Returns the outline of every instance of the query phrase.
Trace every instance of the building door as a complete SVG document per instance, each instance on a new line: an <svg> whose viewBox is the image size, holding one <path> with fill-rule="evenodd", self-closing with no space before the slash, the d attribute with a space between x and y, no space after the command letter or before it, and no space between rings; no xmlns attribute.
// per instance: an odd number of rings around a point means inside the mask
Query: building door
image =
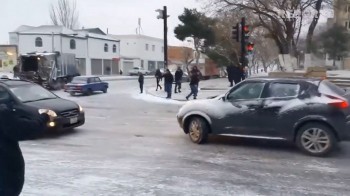
<svg viewBox="0 0 350 196"><path fill-rule="evenodd" d="M110 60L104 59L103 62L103 75L111 75L112 73L112 60Z"/></svg>
<svg viewBox="0 0 350 196"><path fill-rule="evenodd" d="M123 68L122 72L123 70L123 75L129 75L129 70L133 69L134 65L134 62L132 61L123 61Z"/></svg>
<svg viewBox="0 0 350 196"><path fill-rule="evenodd" d="M91 74L94 75L102 75L102 59L91 59Z"/></svg>
<svg viewBox="0 0 350 196"><path fill-rule="evenodd" d="M113 60L112 63L112 75L118 75L119 73L119 61Z"/></svg>
<svg viewBox="0 0 350 196"><path fill-rule="evenodd" d="M148 61L148 69L149 71L154 72L156 69L156 62L154 61Z"/></svg>
<svg viewBox="0 0 350 196"><path fill-rule="evenodd" d="M86 59L84 58L78 58L77 61L77 66L78 70L81 75L86 75Z"/></svg>

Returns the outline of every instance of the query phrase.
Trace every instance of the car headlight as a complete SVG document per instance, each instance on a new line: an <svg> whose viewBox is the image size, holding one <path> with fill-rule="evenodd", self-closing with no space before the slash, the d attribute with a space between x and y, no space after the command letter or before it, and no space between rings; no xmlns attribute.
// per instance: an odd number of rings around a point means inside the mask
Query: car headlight
<svg viewBox="0 0 350 196"><path fill-rule="evenodd" d="M83 108L79 105L78 104L79 108L79 111L82 112L83 112Z"/></svg>
<svg viewBox="0 0 350 196"><path fill-rule="evenodd" d="M57 117L56 111L55 113L54 111L47 109L40 109L38 110L39 114L47 113L45 114L47 114L51 117Z"/></svg>

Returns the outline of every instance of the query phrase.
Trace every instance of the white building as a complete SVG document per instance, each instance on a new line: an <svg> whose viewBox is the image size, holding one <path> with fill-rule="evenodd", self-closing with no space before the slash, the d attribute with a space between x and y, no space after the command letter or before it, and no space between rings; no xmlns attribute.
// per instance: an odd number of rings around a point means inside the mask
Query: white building
<svg viewBox="0 0 350 196"><path fill-rule="evenodd" d="M22 26L12 32L9 33L10 39L10 43L18 46L18 50L19 54L34 52L55 52L75 54L81 75L108 75L119 74L119 66L120 50L119 41L105 34L104 32L97 28L93 29L89 29L73 30L60 26L45 25L40 27Z"/></svg>
<svg viewBox="0 0 350 196"><path fill-rule="evenodd" d="M154 71L158 68L164 68L164 44L163 39L156 38L143 35L136 34L134 35L109 35L116 39L120 41L120 61L121 69L124 75L127 75L129 70L135 67L141 67L150 71Z"/></svg>

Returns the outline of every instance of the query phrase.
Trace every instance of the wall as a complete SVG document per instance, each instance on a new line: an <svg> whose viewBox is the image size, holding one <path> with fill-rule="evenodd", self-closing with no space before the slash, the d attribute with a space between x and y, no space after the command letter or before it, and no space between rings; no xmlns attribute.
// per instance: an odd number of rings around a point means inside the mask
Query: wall
<svg viewBox="0 0 350 196"><path fill-rule="evenodd" d="M71 53L76 55L76 58L86 58L87 56L87 43L86 39L77 38L73 37L62 37L62 53ZM70 42L72 39L75 40L76 45L76 49L70 49Z"/></svg>
<svg viewBox="0 0 350 196"><path fill-rule="evenodd" d="M159 61L163 61L164 55L162 51L163 43L163 41L159 39L141 35L123 35L119 36L112 36L116 39L120 40L121 47L120 51L120 55L124 58L130 58L139 59L144 61L144 68L148 70L148 61L150 61L155 62L156 66L157 67ZM134 65L140 67L141 65L141 61L137 62L136 61ZM152 44L153 45L155 46L155 50L153 52L152 48ZM146 49L146 44L148 44L148 52Z"/></svg>
<svg viewBox="0 0 350 196"><path fill-rule="evenodd" d="M115 41L102 40L100 39L90 38L88 39L89 57L91 58L106 59L119 58L119 43ZM114 43L117 47L117 50L114 54L112 48ZM104 46L107 42L108 46L108 52L105 52L104 50Z"/></svg>
<svg viewBox="0 0 350 196"><path fill-rule="evenodd" d="M54 35L54 37L51 35L30 35L24 34L26 35L19 35L19 54L27 53L32 52L44 52L44 51L48 52L52 52L52 39L54 39L54 47L56 51L60 50L61 46L60 37L59 35ZM41 37L42 38L43 46L41 47L36 47L35 45L35 41L37 37Z"/></svg>

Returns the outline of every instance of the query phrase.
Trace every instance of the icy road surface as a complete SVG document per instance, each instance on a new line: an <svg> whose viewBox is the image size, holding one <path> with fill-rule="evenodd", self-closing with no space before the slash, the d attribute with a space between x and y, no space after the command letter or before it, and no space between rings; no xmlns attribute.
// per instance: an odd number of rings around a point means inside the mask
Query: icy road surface
<svg viewBox="0 0 350 196"><path fill-rule="evenodd" d="M110 87L108 94L99 94L87 97L71 97L63 92L56 92L61 96L76 101L83 106L86 112L86 125L71 132L59 134L50 134L40 139L21 143L26 163L26 180L22 196L71 196L80 195L89 196L104 195L108 196L147 195L201 195L215 196L226 195L265 195L269 196L278 195L350 195L350 143L341 143L339 152L329 158L316 158L303 155L292 146L279 141L270 141L224 137L212 137L208 145L196 145L191 143L187 135L183 134L176 121L176 114L182 103L138 94L137 81L115 81L110 83ZM150 87L155 81L146 79L146 86Z"/></svg>

